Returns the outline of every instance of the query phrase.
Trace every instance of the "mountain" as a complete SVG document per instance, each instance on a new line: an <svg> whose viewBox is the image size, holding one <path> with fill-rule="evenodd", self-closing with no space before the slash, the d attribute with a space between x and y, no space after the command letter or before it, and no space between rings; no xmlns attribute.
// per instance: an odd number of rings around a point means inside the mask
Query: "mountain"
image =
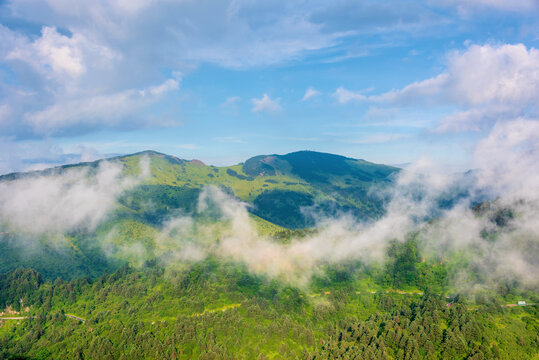
<svg viewBox="0 0 539 360"><path fill-rule="evenodd" d="M283 184L288 187L298 185L303 188L286 188L268 189L256 197L253 202L255 206L254 213L268 220L285 227L298 228L313 225L313 219L305 216L305 211L301 212L302 208L307 208L314 213L325 215L334 215L340 212L350 213L362 220L374 219L382 214L383 195L379 191L392 181L393 176L398 172L398 168L376 164L362 160L358 160L336 155L311 151L301 151L282 155L261 155L249 159L243 164L242 171L250 178L266 178L269 183L279 177L288 177L296 179L297 183L284 180Z"/></svg>
<svg viewBox="0 0 539 360"><path fill-rule="evenodd" d="M27 237L10 230L5 223L0 223L0 244L7 255L0 260L0 272L5 272L22 266L34 268L47 278L63 277L68 278L99 274L108 269L113 270L122 262L136 263L141 258L124 250L136 247L148 255L143 258L164 257L168 249L157 243L156 236L170 219L186 216L203 221L196 212L200 195L206 186L213 185L246 204L251 219L259 233L283 237L291 230L313 227L317 218L342 214L352 215L360 221L372 221L383 214L384 191L400 169L341 156L310 151L303 151L282 155L258 155L240 164L224 167L207 165L198 160L186 160L153 151L144 151L138 153L106 159L109 163L121 165L121 177L126 178L140 175L142 163L147 163L149 172L135 187L130 187L116 196L116 205L94 229L73 228L60 236L48 233L37 236L36 240L20 240ZM73 186L68 178L78 171L87 179L98 173L103 160L67 165L38 171L0 175L0 185L28 181L40 181L62 176L68 179L57 191L63 192ZM32 251L27 250L27 242L33 243ZM106 247L101 243L106 239ZM82 197L81 201L91 200ZM49 207L58 204L45 204ZM39 187L33 191L41 192ZM28 207L33 206L31 199Z"/></svg>
<svg viewBox="0 0 539 360"><path fill-rule="evenodd" d="M469 247L444 247L444 233L454 231L433 214L418 231L396 230L403 235L381 240L372 232L347 231L347 221L307 230L319 216L347 213L360 221L372 221L383 214L385 195L400 169L336 155L305 151L281 155L260 155L234 166L216 167L147 150L141 153L27 173L9 174L0 178L0 359L312 359L355 358L378 359L514 359L537 358L539 322L537 288L491 272L488 248L503 245L521 214L502 203L483 201L467 212L469 223L482 218L485 229ZM451 208L460 197L469 197L465 180L440 197L437 208ZM510 250L520 249L535 262L536 239L517 234ZM464 289L457 281L467 274Z"/></svg>
<svg viewBox="0 0 539 360"><path fill-rule="evenodd" d="M199 193L205 185L218 185L239 199L250 204L250 212L255 215L278 226L293 229L313 227L316 216L349 213L361 220L374 220L383 213L383 190L390 182L399 169L394 167L376 164L363 160L358 160L336 155L311 151L302 151L281 155L261 155L248 159L245 163L226 167L208 166L198 160L186 160L153 151L144 151L134 154L110 158L106 161L123 164L125 175L137 173L140 160L148 157L150 164L150 178L141 185L120 199L121 204L137 212L143 212L146 219L151 222L156 223L166 217L166 213L179 209L189 212L193 210ZM0 176L0 182L25 178L59 174L74 168L96 168L102 160L92 162L75 164L38 171L23 173L16 173ZM152 202L152 211L143 208L141 204Z"/></svg>
<svg viewBox="0 0 539 360"><path fill-rule="evenodd" d="M283 155L261 155L248 159L243 166L243 171L250 176L268 176L280 174L285 174L299 177L305 181L313 183L333 183L338 182L338 177L342 177L347 180L349 184L353 182L362 183L369 183L379 181L389 181L388 177L397 170L390 166L376 164L363 160L359 160L337 155L312 151L299 151Z"/></svg>

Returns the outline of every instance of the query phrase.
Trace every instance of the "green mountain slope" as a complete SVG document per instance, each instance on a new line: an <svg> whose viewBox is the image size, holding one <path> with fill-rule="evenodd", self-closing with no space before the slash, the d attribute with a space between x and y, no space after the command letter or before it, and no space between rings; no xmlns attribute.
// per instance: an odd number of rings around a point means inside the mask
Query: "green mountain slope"
<svg viewBox="0 0 539 360"><path fill-rule="evenodd" d="M135 154L107 159L109 161L123 164L125 175L131 175L140 173L139 165L142 158L149 159L151 176L143 184L121 198L120 203L151 222L156 223L168 213L181 209L186 212L191 212L195 206L199 192L205 185L217 185L241 200L251 204L250 210L253 214L277 225L287 228L306 228L314 225L312 214L333 215L340 212L351 213L360 220L370 220L379 217L383 212L383 189L391 182L392 176L398 172L398 168L377 164L336 155L307 151L303 151L282 155L263 155L254 157L241 164L225 167L208 166L197 160L189 161L152 151L146 151ZM85 167L98 168L99 161L69 165L41 171L11 174L0 176L0 181L9 181L18 179L63 173L69 169Z"/></svg>
<svg viewBox="0 0 539 360"><path fill-rule="evenodd" d="M498 359L537 359L539 326L536 288L502 279L490 286L485 271L471 259L483 256L481 247L432 254L419 233L408 233L405 241L391 240L378 262L353 258L318 264L308 283L287 281L295 266L285 268L286 272L257 272L252 263L223 252L228 233L238 238L252 230L244 223L249 221L259 233L273 236L261 242L259 261L275 266L284 252L272 252L273 245L291 250L293 243L322 229L300 229L314 224L315 216L347 212L367 221L383 213L383 194L398 169L334 155L309 152L254 157L241 164L228 167L215 167L154 152L144 152L108 160L122 165L123 175L131 178L145 172L144 180L121 193L106 217L95 227L71 227L64 233L17 233L0 218L0 358L13 359L162 359ZM520 214L491 202L483 202L473 208L475 216L492 219L483 236L494 246ZM98 161L30 173L5 175L0 181L8 182L31 177L40 178L80 168L89 185L101 167ZM464 271L481 285L469 299L457 292L453 278ZM216 191L216 199L204 200L205 185L213 185L247 204L249 215L236 202ZM241 209L241 215L221 216L211 203L221 196L232 209ZM196 248L183 247L195 243L213 246L204 256L197 257ZM249 244L249 236L240 243L230 242L236 249ZM61 192L77 184L62 182ZM238 218L241 223L236 232L230 232ZM329 233L318 245L332 240ZM298 264L309 259L298 256ZM527 305L517 306L517 301L526 301ZM81 177L67 177L80 182Z"/></svg>
<svg viewBox="0 0 539 360"><path fill-rule="evenodd" d="M361 220L370 220L379 217L383 212L383 190L390 182L399 169L335 155L308 151L303 151L282 155L258 156L247 160L244 164L225 167L208 166L196 160L188 161L155 152L144 152L114 159L124 164L126 168L126 173L136 173L140 158L146 156L151 159L151 178L147 182L144 192L162 209L190 208L187 199L177 200L188 193L194 194L206 185L218 185L241 200L253 205L249 210L255 215L283 227L295 229L314 226L314 218L308 214L334 215L339 212L349 212Z"/></svg>
<svg viewBox="0 0 539 360"><path fill-rule="evenodd" d="M0 271L4 272L23 266L31 266L49 278L60 276L64 278L76 277L83 274L96 275L106 270L112 271L120 264L102 253L104 249L116 259L134 264L141 260L132 252L134 248L146 258L165 256L167 249L156 243L155 236L169 219L184 216L193 217L198 222L197 207L199 196L207 185L217 186L230 195L246 203L252 223L259 233L280 238L290 236L289 229L301 229L314 226L317 217L348 213L360 220L369 221L383 215L383 191L391 182L392 176L398 172L396 168L324 153L304 151L282 155L258 156L248 159L245 163L226 167L209 166L197 160L185 160L153 151L144 152L111 158L106 160L122 165L122 171L124 176L137 176L141 174L141 163L149 164L149 176L144 177L140 184L122 193L117 200L117 206L93 232L80 229L57 237L47 234L23 242L32 243L32 252L21 251L21 236L6 229L0 231L0 245L6 254L13 254L0 260ZM0 176L0 182L6 182L64 174L75 169L88 169L90 178L99 168L100 161L69 165L38 171ZM104 238L107 246L98 246Z"/></svg>

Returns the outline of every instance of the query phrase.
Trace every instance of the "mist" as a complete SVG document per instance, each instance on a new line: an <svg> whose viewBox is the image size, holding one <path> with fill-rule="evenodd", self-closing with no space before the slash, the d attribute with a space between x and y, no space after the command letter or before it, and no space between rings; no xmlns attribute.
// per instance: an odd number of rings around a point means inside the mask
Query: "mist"
<svg viewBox="0 0 539 360"><path fill-rule="evenodd" d="M250 271L301 286L308 285L313 276L321 271L321 265L339 263L351 260L358 260L366 264L383 263L390 240L405 241L411 234L415 234L423 257L444 261L452 254L461 254L467 261L465 267L454 266L450 278L453 288L463 291L494 286L504 281L516 281L528 287L539 287L539 221L539 166L538 145L539 123L535 120L521 118L496 125L487 137L479 142L473 153L474 170L458 174L444 172L443 166L422 158L401 172L390 192L385 215L377 221L363 224L345 213L335 218L319 218L316 233L303 238L291 239L290 243L282 244L269 237L259 236L249 215L248 206L214 187L207 187L200 196L198 212L207 211L211 204L227 224L208 241L206 230L205 241L190 241L179 246L175 259L197 261L209 255L227 258L244 263ZM170 222L178 231L176 238L185 240L186 227L193 238L194 220ZM501 225L496 217L505 211L511 214ZM472 269L474 274L480 273L479 279L467 276ZM444 201L448 196L451 202Z"/></svg>
<svg viewBox="0 0 539 360"><path fill-rule="evenodd" d="M105 161L100 161L96 169L90 167L70 168L60 172L46 175L26 177L11 181L0 182L0 223L9 231L25 234L36 235L48 233L60 234L77 229L92 231L104 220L117 205L116 200L122 192L139 184L149 174L149 165L147 157L142 159L140 166L140 176L123 176L121 164Z"/></svg>
<svg viewBox="0 0 539 360"><path fill-rule="evenodd" d="M452 271L449 275L452 288L458 291L470 291L497 286L500 282L515 281L528 287L538 288L539 282L539 183L539 120L519 118L498 123L477 145L473 152L473 169L465 173L447 173L442 165L423 157L402 171L384 198L388 198L384 215L376 221L361 222L346 212L334 217L317 217L316 231L309 235L283 243L259 233L249 211L249 205L213 186L206 186L200 194L195 213L172 216L155 230L152 249L142 242L115 243L118 230L114 228L97 240L108 255L127 259L137 266L152 258L157 258L166 266L178 266L200 261L210 256L244 264L252 273L307 288L314 276L322 274L324 266L356 260L366 265L383 265L389 244L394 240L402 242L414 235L421 255L429 261L445 262L454 253L467 260L462 264L449 264ZM148 159L144 159L139 176L123 177L121 164L102 161L94 173L87 168L65 170L61 174L35 177L0 183L0 217L3 227L9 231L35 235L52 233L59 234L76 229L94 230L109 217L121 193L142 183L150 174Z"/></svg>

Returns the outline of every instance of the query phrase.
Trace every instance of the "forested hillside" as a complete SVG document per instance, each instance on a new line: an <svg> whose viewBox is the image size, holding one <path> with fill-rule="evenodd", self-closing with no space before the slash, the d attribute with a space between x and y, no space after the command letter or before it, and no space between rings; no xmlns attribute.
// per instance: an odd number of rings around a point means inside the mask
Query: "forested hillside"
<svg viewBox="0 0 539 360"><path fill-rule="evenodd" d="M99 225L90 229L83 226L73 227L62 233L45 231L38 234L27 234L24 229L11 228L8 221L0 222L0 244L6 256L0 258L0 273L23 267L32 267L49 279L63 278L68 279L86 275L97 276L105 270L112 271L120 264L106 255L100 243L106 237L110 252L137 242L147 252L153 253L156 247L154 236L168 220L181 216L197 216L198 199L205 187L213 185L237 200L246 202L251 218L261 234L278 234L289 229L312 228L320 217L348 214L360 221L370 221L383 215L384 193L398 169L335 155L304 151L281 156L255 157L242 164L228 167L208 166L196 160L189 161L152 151L145 152L108 159L107 164L119 165L120 178L137 177L136 186L126 186L118 195L114 206ZM68 165L36 172L11 174L0 176L0 186L10 187L26 181L36 186L35 193L41 193L40 187L57 187L58 192L82 179L91 179L100 173L103 161ZM273 164L272 171L258 172L254 169L267 162L266 158L278 158L279 167ZM131 256L122 254L121 259L139 261ZM31 208L33 200L25 199ZM70 179L76 173L77 180ZM24 212L19 217L28 217Z"/></svg>
<svg viewBox="0 0 539 360"><path fill-rule="evenodd" d="M123 267L111 275L106 274L95 279L82 278L68 282L59 279L53 282L43 280L39 274L31 270L20 270L0 276L1 304L14 312L2 316L19 317L21 320L0 320L0 357L37 359L56 358L85 359L193 359L337 359L438 359L520 359L535 358L539 350L537 306L506 306L526 297L528 303L539 301L536 294L511 290L503 296L494 292L483 292L471 302L463 296L446 296L443 278L432 278L429 273L440 272L435 264L427 265L405 254L405 249L388 253L388 265L382 268L365 268L360 272L357 264L327 268L326 275L315 280L309 288L298 288L265 278L250 275L243 266L212 259L184 268L163 268L150 262L139 269ZM410 280L398 290L395 285L407 277L421 280ZM408 266L398 265L408 261Z"/></svg>
<svg viewBox="0 0 539 360"><path fill-rule="evenodd" d="M87 163L30 173L6 175L0 179L0 227L0 359L478 359L539 359L538 289L533 267L537 252L531 207L524 201L510 201L486 196L469 185L475 175L469 172L442 187L423 181L404 182L395 168L329 154L309 152L254 157L242 164L221 168L153 152L146 152L101 162Z"/></svg>

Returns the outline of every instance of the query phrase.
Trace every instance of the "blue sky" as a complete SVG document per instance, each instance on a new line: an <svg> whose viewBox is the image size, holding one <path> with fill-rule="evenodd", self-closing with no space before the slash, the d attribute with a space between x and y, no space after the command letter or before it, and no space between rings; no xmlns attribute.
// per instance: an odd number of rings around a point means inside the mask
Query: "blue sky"
<svg viewBox="0 0 539 360"><path fill-rule="evenodd" d="M284 153L304 149L328 152L390 164L408 163L425 156L454 168L467 168L477 142L489 135L495 125L521 118L536 122L539 91L539 1L531 0L332 1L290 1L88 0L0 1L0 173L40 168L68 162L91 160L112 154L124 154L149 149L217 165L235 164L257 154Z"/></svg>

